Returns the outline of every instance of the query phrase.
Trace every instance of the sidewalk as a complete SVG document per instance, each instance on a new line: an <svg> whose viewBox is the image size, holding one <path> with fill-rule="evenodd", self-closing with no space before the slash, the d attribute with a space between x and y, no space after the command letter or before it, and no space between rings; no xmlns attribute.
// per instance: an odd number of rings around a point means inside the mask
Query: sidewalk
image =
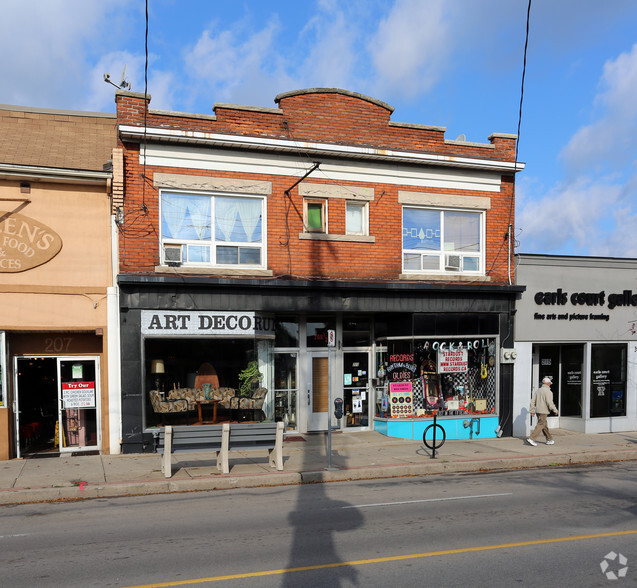
<svg viewBox="0 0 637 588"><path fill-rule="evenodd" d="M458 440L447 441L436 453L435 460L422 442L389 438L375 432L333 433L331 466L328 470L327 434L317 434L290 436L284 443L284 471L270 470L265 452L233 452L230 461L230 474L217 473L216 460L212 453L173 455L173 476L169 480L162 475L159 454L61 456L61 457L24 459L0 462L0 504L8 504L238 488L453 473L637 460L637 432L600 434L583 434L562 430L554 430L555 445L547 446L540 442L536 448L517 438Z"/></svg>

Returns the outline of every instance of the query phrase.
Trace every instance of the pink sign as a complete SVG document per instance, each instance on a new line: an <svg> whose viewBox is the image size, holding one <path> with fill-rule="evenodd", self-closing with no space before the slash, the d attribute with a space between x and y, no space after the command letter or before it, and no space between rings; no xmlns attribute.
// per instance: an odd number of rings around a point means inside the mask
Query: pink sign
<svg viewBox="0 0 637 588"><path fill-rule="evenodd" d="M412 392L412 382L390 382L390 392Z"/></svg>

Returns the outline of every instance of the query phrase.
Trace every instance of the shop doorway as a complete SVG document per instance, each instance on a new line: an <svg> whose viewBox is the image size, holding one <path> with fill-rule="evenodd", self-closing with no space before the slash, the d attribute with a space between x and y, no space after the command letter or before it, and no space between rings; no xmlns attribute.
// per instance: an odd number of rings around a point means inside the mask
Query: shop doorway
<svg viewBox="0 0 637 588"><path fill-rule="evenodd" d="M307 399L308 403L308 416L307 431L326 431L328 426L329 404L329 357L327 351L308 353L308 375L307 379L308 385Z"/></svg>
<svg viewBox="0 0 637 588"><path fill-rule="evenodd" d="M99 385L99 359L90 357L14 357L15 384L16 457L57 455L66 452L97 450L100 444Z"/></svg>
<svg viewBox="0 0 637 588"><path fill-rule="evenodd" d="M357 352L345 351L343 355L344 369L344 388L343 386L345 427L365 427L369 425L369 354L368 352Z"/></svg>

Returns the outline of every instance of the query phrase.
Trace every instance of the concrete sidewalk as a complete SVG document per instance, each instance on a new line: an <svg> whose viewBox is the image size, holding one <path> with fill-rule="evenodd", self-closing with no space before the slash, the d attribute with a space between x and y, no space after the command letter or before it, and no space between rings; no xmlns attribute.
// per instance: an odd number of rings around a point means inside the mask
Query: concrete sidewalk
<svg viewBox="0 0 637 588"><path fill-rule="evenodd" d="M7 504L181 492L395 477L564 465L637 460L637 432L601 434L582 434L561 430L554 430L555 445L549 446L540 442L536 448L517 438L458 440L447 441L436 453L435 460L422 442L388 438L376 432L332 433L331 468L327 456L327 434L317 434L290 436L284 443L284 472L269 469L266 451L235 452L231 454L229 475L218 473L214 453L173 455L173 476L169 480L162 475L159 454L65 456L14 460L0 462L0 504Z"/></svg>

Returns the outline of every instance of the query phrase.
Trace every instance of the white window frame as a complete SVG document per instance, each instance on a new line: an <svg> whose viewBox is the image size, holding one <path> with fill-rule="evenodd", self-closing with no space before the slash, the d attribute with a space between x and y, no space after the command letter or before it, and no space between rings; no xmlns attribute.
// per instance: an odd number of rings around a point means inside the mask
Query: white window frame
<svg viewBox="0 0 637 588"><path fill-rule="evenodd" d="M405 204L402 208L401 215L401 261L404 274L408 274L471 275L481 276L485 275L485 255L486 235L485 231L486 219L485 211L481 210L410 205ZM403 249L404 225L404 209L416 209L430 211L436 211L441 213L440 244L440 250L436 252L424 253L420 250ZM478 251L465 252L458 250L445 250L445 226L444 215L446 213L464 212L479 215L479 246ZM405 254L421 255L420 269L405 268ZM464 258L475 258L479 259L478 270L464 270L462 266ZM424 257L438 257L438 268L423 268L422 262ZM460 267L455 269L457 257Z"/></svg>
<svg viewBox="0 0 637 588"><path fill-rule="evenodd" d="M208 267L234 269L265 269L267 265L267 251L266 247L267 241L267 200L264 196L257 194L249 194L230 192L203 192L172 189L174 190L160 190L159 200L160 204L159 224L160 240L160 264L165 265L179 265L185 267ZM177 195L188 195L208 197L211 199L210 208L211 236L209 240L193 240L163 237L163 197L170 194ZM261 201L261 241L252 243L215 241L215 229L213 220L215 213L215 201L217 197L237 198L247 198ZM260 264L230 264L216 263L217 255L217 248L225 246L240 248L260 249ZM210 259L209 261L189 261L187 251L189 247L208 247ZM174 263L166 259L165 248L180 245L182 249L181 262Z"/></svg>
<svg viewBox="0 0 637 588"><path fill-rule="evenodd" d="M347 200L345 206L345 215L346 235L358 235L365 236L369 235L369 204L367 201L353 200ZM350 229L347 225L348 213L349 207L354 207L361 210L361 231L355 231Z"/></svg>

